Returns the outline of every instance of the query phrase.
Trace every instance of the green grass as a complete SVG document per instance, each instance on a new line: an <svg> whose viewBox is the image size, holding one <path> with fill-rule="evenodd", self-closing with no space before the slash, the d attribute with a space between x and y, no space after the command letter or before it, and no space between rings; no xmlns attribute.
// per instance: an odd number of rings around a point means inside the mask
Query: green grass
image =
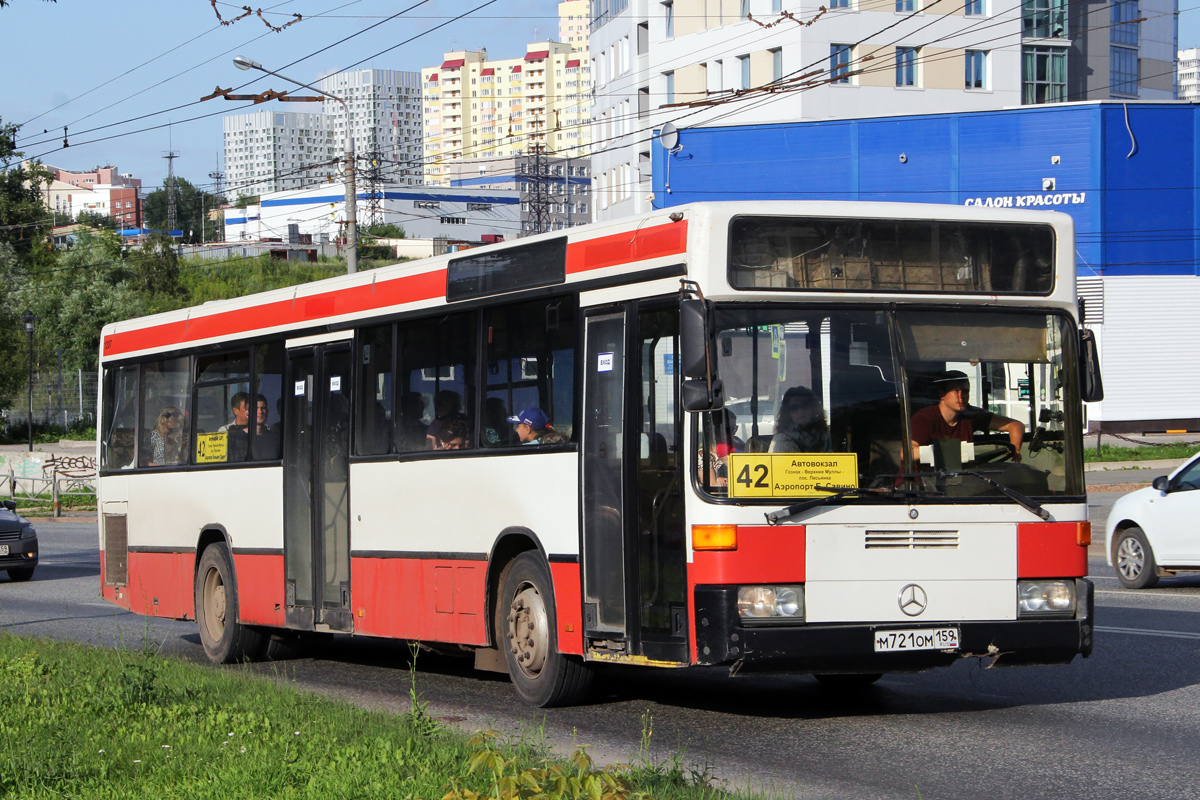
<svg viewBox="0 0 1200 800"><path fill-rule="evenodd" d="M546 758L544 741L506 742L492 731L473 738L443 727L428 715L417 690L414 670L409 700L393 714L365 711L238 668L217 669L163 658L149 651L111 650L0 634L0 797L35 798L87 797L120 798L409 798L473 800L490 797L595 798L713 798L730 796L710 787L706 773L682 768L679 757L660 764L644 758L638 767L595 768L581 748L567 761ZM643 731L643 753L648 753L648 731Z"/></svg>
<svg viewBox="0 0 1200 800"><path fill-rule="evenodd" d="M1183 460L1200 452L1200 447L1193 444L1172 444L1160 446L1134 446L1128 447L1106 444L1102 444L1098 454L1094 442L1089 446L1085 437L1085 462L1133 461L1167 459Z"/></svg>

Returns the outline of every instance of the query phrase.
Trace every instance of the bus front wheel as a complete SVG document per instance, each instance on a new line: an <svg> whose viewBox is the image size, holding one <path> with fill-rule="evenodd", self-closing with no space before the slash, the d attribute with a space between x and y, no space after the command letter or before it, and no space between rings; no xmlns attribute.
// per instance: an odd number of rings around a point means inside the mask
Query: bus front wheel
<svg viewBox="0 0 1200 800"><path fill-rule="evenodd" d="M218 664L258 659L266 645L261 631L238 622L238 599L232 559L225 543L215 543L205 548L201 557L195 583L195 606L201 641L209 659Z"/></svg>
<svg viewBox="0 0 1200 800"><path fill-rule="evenodd" d="M552 584L548 567L535 552L524 552L505 567L500 579L500 598L497 604L496 625L497 646L504 652L511 680L518 694L527 702L538 707L570 705L584 699L591 685L592 673L583 663L558 652L555 611Z"/></svg>

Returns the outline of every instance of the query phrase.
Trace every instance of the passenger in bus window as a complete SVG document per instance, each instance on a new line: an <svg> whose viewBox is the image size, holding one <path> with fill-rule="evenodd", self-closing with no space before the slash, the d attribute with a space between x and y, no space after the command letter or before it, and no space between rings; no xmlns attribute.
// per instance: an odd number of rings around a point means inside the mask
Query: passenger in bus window
<svg viewBox="0 0 1200 800"><path fill-rule="evenodd" d="M219 430L227 433L227 462L238 462L245 461L248 453L250 405L250 396L248 392L240 391L233 395L230 402L231 412L234 418L233 422L223 426Z"/></svg>
<svg viewBox="0 0 1200 800"><path fill-rule="evenodd" d="M911 444L914 462L920 460L920 447L939 441L952 440L972 442L975 430L1007 433L1013 449L1012 461L1021 462L1020 450L1024 437L1025 425L1019 421L1001 415L970 407L968 400L970 385L968 376L959 370L948 370L932 382L939 399L938 404L916 411L910 422L912 439Z"/></svg>
<svg viewBox="0 0 1200 800"><path fill-rule="evenodd" d="M554 429L550 429L545 432L541 438L539 443L544 445L569 443L570 437L564 432Z"/></svg>
<svg viewBox="0 0 1200 800"><path fill-rule="evenodd" d="M780 403L779 411L775 418L775 426L769 449L771 453L808 452L828 452L832 449L828 423L820 398L806 386L793 386L786 391Z"/></svg>
<svg viewBox="0 0 1200 800"><path fill-rule="evenodd" d="M548 431L553 430L548 416L539 407L529 407L512 416L508 417L507 421L515 426L515 433L521 445L532 445L539 444Z"/></svg>
<svg viewBox="0 0 1200 800"><path fill-rule="evenodd" d="M487 447L504 446L513 443L513 436L512 427L508 423L508 412L504 400L498 397L490 397L485 400L483 415L483 445Z"/></svg>
<svg viewBox="0 0 1200 800"><path fill-rule="evenodd" d="M424 420L426 401L422 394L416 391L404 393L400 399L400 419L397 432L397 452L408 452L427 448L427 426Z"/></svg>
<svg viewBox="0 0 1200 800"><path fill-rule="evenodd" d="M471 445L469 423L465 418L448 420L441 428L438 433L438 450L458 450L469 449Z"/></svg>
<svg viewBox="0 0 1200 800"><path fill-rule="evenodd" d="M434 401L435 417L426 430L427 441L429 449L437 449L438 434L442 426L451 419L466 418L462 413L462 397L458 392L451 390L441 390L435 396Z"/></svg>
<svg viewBox="0 0 1200 800"><path fill-rule="evenodd" d="M174 406L167 406L161 411L155 428L151 431L150 440L152 451L149 466L164 466L181 464L184 446L183 435L184 412Z"/></svg>
<svg viewBox="0 0 1200 800"><path fill-rule="evenodd" d="M271 428L268 424L269 412L268 401L264 395L258 394L256 398L256 414L255 437L253 447L253 455L255 460L275 460L280 458L281 446L281 437L279 431Z"/></svg>

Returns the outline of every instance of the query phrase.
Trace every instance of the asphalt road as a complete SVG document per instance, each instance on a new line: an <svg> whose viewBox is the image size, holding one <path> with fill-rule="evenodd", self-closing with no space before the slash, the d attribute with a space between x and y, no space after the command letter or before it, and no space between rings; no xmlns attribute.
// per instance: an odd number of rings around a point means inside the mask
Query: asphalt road
<svg viewBox="0 0 1200 800"><path fill-rule="evenodd" d="M986 670L973 660L923 674L887 676L867 691L837 694L806 677L728 679L724 671L608 670L589 706L535 712L520 703L503 677L474 673L468 660L423 654L418 659L417 686L432 713L469 730L491 728L532 738L543 734L561 750L580 742L602 761L638 759L638 744L649 724L654 757L674 757L731 785L766 790L779 797L960 798L968 794L1007 798L1178 798L1196 795L1200 772L1195 756L1200 735L1200 667L1200 575L1164 579L1155 590L1132 592L1122 589L1103 562L1102 548L1094 544L1090 570L1098 588L1096 653L1069 666ZM137 618L99 600L94 522L42 522L38 523L43 560L33 581L20 585L0 577L0 630L112 646L140 647L146 641L171 656L204 662L194 624ZM408 651L401 645L340 637L313 647L301 658L252 668L372 708L408 710ZM1091 511L1098 540L1106 513L1118 492L1091 496Z"/></svg>

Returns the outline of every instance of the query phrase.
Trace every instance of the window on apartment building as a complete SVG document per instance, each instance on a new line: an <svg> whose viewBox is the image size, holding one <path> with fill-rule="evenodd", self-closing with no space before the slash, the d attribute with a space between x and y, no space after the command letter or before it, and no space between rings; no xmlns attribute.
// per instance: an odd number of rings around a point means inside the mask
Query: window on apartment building
<svg viewBox="0 0 1200 800"><path fill-rule="evenodd" d="M912 12L916 10L916 0L895 0L895 12Z"/></svg>
<svg viewBox="0 0 1200 800"><path fill-rule="evenodd" d="M987 62L987 52L968 50L965 53L965 89L988 89L986 76Z"/></svg>
<svg viewBox="0 0 1200 800"><path fill-rule="evenodd" d="M777 82L783 79L783 63L782 48L777 48L767 51L771 54L772 60L772 81Z"/></svg>
<svg viewBox="0 0 1200 800"><path fill-rule="evenodd" d="M1061 102L1066 100L1067 52L1066 48L1028 46L1023 48L1022 59L1022 101L1025 105Z"/></svg>
<svg viewBox="0 0 1200 800"><path fill-rule="evenodd" d="M982 16L986 15L985 0L967 0L967 1L964 7L964 14L968 16Z"/></svg>
<svg viewBox="0 0 1200 800"><path fill-rule="evenodd" d="M666 35L666 38L674 38L674 7L673 0L668 0L663 3Z"/></svg>
<svg viewBox="0 0 1200 800"><path fill-rule="evenodd" d="M829 70L831 83L837 83L846 84L850 83L849 68L852 46L848 44L835 44L830 44L830 59Z"/></svg>
<svg viewBox="0 0 1200 800"><path fill-rule="evenodd" d="M895 85L899 87L917 87L917 63L918 49L910 47L896 47L895 52Z"/></svg>
<svg viewBox="0 0 1200 800"><path fill-rule="evenodd" d="M1138 50L1134 48L1113 46L1110 49L1110 92L1113 96L1134 97L1138 96Z"/></svg>
<svg viewBox="0 0 1200 800"><path fill-rule="evenodd" d="M1138 23L1133 21L1139 18L1139 9L1137 0L1115 0L1111 7L1111 42L1116 44L1137 45L1139 36Z"/></svg>
<svg viewBox="0 0 1200 800"><path fill-rule="evenodd" d="M663 73L666 82L665 99L666 104L673 104L675 101L675 75L673 70Z"/></svg>
<svg viewBox="0 0 1200 800"><path fill-rule="evenodd" d="M782 10L782 0L772 0L771 9L772 13L780 13Z"/></svg>
<svg viewBox="0 0 1200 800"><path fill-rule="evenodd" d="M739 89L747 89L751 88L751 82L750 59L749 55L742 55L737 57L739 64L740 78Z"/></svg>
<svg viewBox="0 0 1200 800"><path fill-rule="evenodd" d="M1028 38L1065 38L1067 33L1066 22L1068 0L1023 0L1022 11L1023 35Z"/></svg>

